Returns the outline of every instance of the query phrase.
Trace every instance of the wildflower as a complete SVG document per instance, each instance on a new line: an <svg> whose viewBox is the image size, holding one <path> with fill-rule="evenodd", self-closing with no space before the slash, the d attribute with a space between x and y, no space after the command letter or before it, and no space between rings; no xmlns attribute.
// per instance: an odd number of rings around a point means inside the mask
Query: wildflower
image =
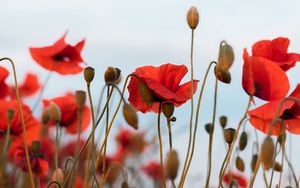
<svg viewBox="0 0 300 188"><path fill-rule="evenodd" d="M41 86L38 79L37 75L36 75L32 73L28 73L25 78L23 82L19 85L19 90L21 98L22 97L29 97L35 94L41 87ZM12 89L12 93L11 94L14 99L15 97L15 86L12 86L11 89Z"/></svg>
<svg viewBox="0 0 300 188"><path fill-rule="evenodd" d="M234 181L242 188L246 188L248 183L246 178L244 176L237 173L231 172L229 172L225 174L223 178L223 182L228 185L229 185Z"/></svg>
<svg viewBox="0 0 300 188"><path fill-rule="evenodd" d="M0 92L1 90L0 95L0 99L2 99L8 96L10 92L10 88L9 87L5 82L6 78L8 77L9 73L5 68L1 67L0 68Z"/></svg>
<svg viewBox="0 0 300 188"><path fill-rule="evenodd" d="M149 161L149 162L141 167L142 171L145 173L154 180L159 181L161 181L162 176L161 167L160 163L155 161Z"/></svg>

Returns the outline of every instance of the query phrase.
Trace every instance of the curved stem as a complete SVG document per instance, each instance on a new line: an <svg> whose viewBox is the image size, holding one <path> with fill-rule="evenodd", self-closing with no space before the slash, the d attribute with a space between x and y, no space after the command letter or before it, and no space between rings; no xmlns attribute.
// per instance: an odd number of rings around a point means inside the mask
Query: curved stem
<svg viewBox="0 0 300 188"><path fill-rule="evenodd" d="M272 183L275 169L275 163L276 155L275 153L272 159L273 164L272 165L272 170L270 179L269 186L267 187L271 188L272 187ZM275 151L277 151L278 143L278 138L275 145Z"/></svg>
<svg viewBox="0 0 300 188"><path fill-rule="evenodd" d="M282 142L282 158L281 163L282 169L280 173L279 182L278 184L280 188L281 186L282 174L284 167L284 160L285 146L285 142Z"/></svg>
<svg viewBox="0 0 300 188"><path fill-rule="evenodd" d="M170 150L172 150L172 135L171 122L169 118L167 118L167 124L169 136L169 142Z"/></svg>
<svg viewBox="0 0 300 188"><path fill-rule="evenodd" d="M58 169L58 159L59 145L59 124L57 121L56 126L56 130L55 145L55 161L54 159L55 168Z"/></svg>
<svg viewBox="0 0 300 188"><path fill-rule="evenodd" d="M103 158L102 163L103 163L102 170L103 175L102 177L102 181L103 179L105 174L106 162L106 155L107 141L104 146ZM105 130L105 134L107 134L107 132L109 124L109 105L107 106L106 117L106 123ZM107 99L109 96L110 88L108 85L107 90Z"/></svg>
<svg viewBox="0 0 300 188"><path fill-rule="evenodd" d="M160 128L160 124L161 108L161 103L159 103L159 109L158 113L157 128L158 134L160 153L160 163L161 167L162 179L163 187L166 188L166 182L164 169L163 160L163 153L162 142Z"/></svg>
<svg viewBox="0 0 300 188"><path fill-rule="evenodd" d="M286 150L284 155L287 162L291 170L293 177L294 180L297 188L299 188L299 184L297 178L293 167L289 159L288 158L287 153L286 155Z"/></svg>
<svg viewBox="0 0 300 188"><path fill-rule="evenodd" d="M221 177L222 179L221 175L224 168L224 167L226 160L227 156L228 158L229 152L230 151L228 148L228 150L222 164L219 174L219 181L220 183L221 181L220 186L223 187L222 182L222 180Z"/></svg>
<svg viewBox="0 0 300 188"><path fill-rule="evenodd" d="M16 90L15 89L16 95L16 96L18 104L19 113L21 121L23 134L23 138L25 153L26 164L29 172L30 181L31 185L32 188L35 188L35 185L33 175L29 158L28 145L27 140L27 136L25 124L21 102L20 98L18 85L16 72L15 68L14 63L10 58L5 57L0 59L0 62L5 60L10 62L11 65L13 70L15 86Z"/></svg>
<svg viewBox="0 0 300 188"><path fill-rule="evenodd" d="M256 163L255 168L253 172L252 176L250 180L250 183L249 188L252 188L254 184L255 178L257 174L261 161L261 155L259 155Z"/></svg>
<svg viewBox="0 0 300 188"><path fill-rule="evenodd" d="M51 70L48 74L41 88L41 90L39 94L35 103L32 108L32 112L36 112L35 111L41 100L43 96L43 94L47 85L49 81L53 71Z"/></svg>

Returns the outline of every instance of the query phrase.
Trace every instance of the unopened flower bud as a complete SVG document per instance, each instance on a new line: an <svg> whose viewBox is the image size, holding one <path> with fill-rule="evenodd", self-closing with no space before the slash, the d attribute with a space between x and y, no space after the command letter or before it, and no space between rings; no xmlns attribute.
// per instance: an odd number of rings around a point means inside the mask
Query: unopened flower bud
<svg viewBox="0 0 300 188"><path fill-rule="evenodd" d="M235 133L236 133L236 130L232 128L227 128L229 129L225 129L224 132L225 141L230 145L233 141Z"/></svg>
<svg viewBox="0 0 300 188"><path fill-rule="evenodd" d="M106 84L110 84L114 83L117 79L117 75L118 77L116 69L112 67L108 67L105 72L104 77L104 81L105 79Z"/></svg>
<svg viewBox="0 0 300 188"><path fill-rule="evenodd" d="M193 6L193 7L190 8L187 14L187 20L188 24L191 29L195 29L197 27L199 20L199 14L197 8Z"/></svg>
<svg viewBox="0 0 300 188"><path fill-rule="evenodd" d="M227 117L225 116L221 116L219 119L220 124L224 129L226 127L227 123Z"/></svg>
<svg viewBox="0 0 300 188"><path fill-rule="evenodd" d="M90 67L86 67L84 70L84 77L87 83L89 84L93 81L95 72L94 68Z"/></svg>
<svg viewBox="0 0 300 188"><path fill-rule="evenodd" d="M77 90L75 93L75 96L77 108L78 110L82 110L85 104L86 100L86 92L81 90Z"/></svg>
<svg viewBox="0 0 300 188"><path fill-rule="evenodd" d="M274 169L275 171L280 172L282 171L282 165L276 161L274 165Z"/></svg>
<svg viewBox="0 0 300 188"><path fill-rule="evenodd" d="M117 77L115 83L116 84L120 83L121 79L121 70L119 68L115 68L115 69L117 73Z"/></svg>
<svg viewBox="0 0 300 188"><path fill-rule="evenodd" d="M34 155L39 155L41 147L41 143L38 141L33 141L31 145L31 150Z"/></svg>
<svg viewBox="0 0 300 188"><path fill-rule="evenodd" d="M14 110L12 109L8 109L6 113L7 119L9 121L11 121L14 117Z"/></svg>
<svg viewBox="0 0 300 188"><path fill-rule="evenodd" d="M135 108L131 105L127 103L124 103L123 108L123 115L126 121L129 125L135 129L138 129L138 118Z"/></svg>
<svg viewBox="0 0 300 188"><path fill-rule="evenodd" d="M251 163L251 170L254 171L256 164L258 161L258 156L259 155L255 154L252 156Z"/></svg>
<svg viewBox="0 0 300 188"><path fill-rule="evenodd" d="M245 168L244 162L239 156L237 157L236 158L235 163L236 167L239 171L244 172Z"/></svg>
<svg viewBox="0 0 300 188"><path fill-rule="evenodd" d="M54 102L50 101L49 108L50 119L55 122L58 123L60 122L61 118L61 111L60 109Z"/></svg>
<svg viewBox="0 0 300 188"><path fill-rule="evenodd" d="M205 129L208 134L210 134L210 132L212 128L212 124L211 123L207 123L206 125L205 123Z"/></svg>
<svg viewBox="0 0 300 188"><path fill-rule="evenodd" d="M222 82L227 83L229 84L231 81L231 75L229 71L229 70L233 63L234 59L234 53L232 47L225 42L227 41L222 41L220 45L218 60L217 64L215 68L215 74L218 79Z"/></svg>
<svg viewBox="0 0 300 188"><path fill-rule="evenodd" d="M170 150L168 154L167 153L166 164L166 171L167 177L171 179L172 180L173 180L177 177L179 165L179 160L177 152L174 150Z"/></svg>
<svg viewBox="0 0 300 188"><path fill-rule="evenodd" d="M247 145L248 138L247 133L243 131L241 134L239 141L239 150L242 151L244 150Z"/></svg>
<svg viewBox="0 0 300 188"><path fill-rule="evenodd" d="M273 158L275 150L274 142L273 141L271 137L269 136L267 136L264 141L262 145L261 152L262 161L264 165L264 168L267 170L269 170L273 163Z"/></svg>
<svg viewBox="0 0 300 188"><path fill-rule="evenodd" d="M50 119L50 114L49 110L50 112L49 107L47 107L43 110L42 115L42 124L46 125L49 121Z"/></svg>
<svg viewBox="0 0 300 188"><path fill-rule="evenodd" d="M143 101L144 102L146 103L148 107L152 107L153 101L153 97L152 92L146 84L140 81L138 85L138 90L141 97Z"/></svg>
<svg viewBox="0 0 300 188"><path fill-rule="evenodd" d="M166 102L167 103L163 103L162 106L162 111L166 118L169 118L173 115L174 111L174 105L172 103Z"/></svg>
<svg viewBox="0 0 300 188"><path fill-rule="evenodd" d="M52 181L56 181L60 183L62 183L64 180L64 176L63 172L61 168L56 168L58 169L55 169L52 175Z"/></svg>
<svg viewBox="0 0 300 188"><path fill-rule="evenodd" d="M215 76L216 76L218 80L224 83L229 84L231 83L231 75L229 71L224 70L220 69L218 71L216 67L215 66L214 73L215 71Z"/></svg>

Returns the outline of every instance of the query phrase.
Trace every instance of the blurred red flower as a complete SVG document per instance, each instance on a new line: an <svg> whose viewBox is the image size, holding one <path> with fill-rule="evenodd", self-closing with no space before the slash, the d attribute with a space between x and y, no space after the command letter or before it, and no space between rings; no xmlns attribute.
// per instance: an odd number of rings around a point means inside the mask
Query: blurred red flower
<svg viewBox="0 0 300 188"><path fill-rule="evenodd" d="M144 138L144 133L140 132L134 132L127 129L121 128L123 129L120 129L116 137L116 140L119 145L120 149L120 150L124 150L128 152L136 153L138 154L143 152L147 144L147 143Z"/></svg>
<svg viewBox="0 0 300 188"><path fill-rule="evenodd" d="M35 94L41 87L40 82L39 84L39 80L37 76L38 75L36 75L32 73L28 73L25 78L23 82L19 85L19 90L21 98L22 97L29 97ZM15 86L12 86L12 92L11 94L14 99L15 97Z"/></svg>
<svg viewBox="0 0 300 188"><path fill-rule="evenodd" d="M79 121L78 120L77 107L75 97L73 94L66 94L68 95L47 100L43 100L44 107L46 107L49 105L50 101L52 101L60 108L61 112L61 120L60 125L61 127L65 127L67 132L71 134L77 134L78 132L78 125ZM87 129L89 125L91 118L90 109L85 105L82 111L82 124L81 131L83 131ZM51 125L54 125L54 122L50 122Z"/></svg>
<svg viewBox="0 0 300 188"><path fill-rule="evenodd" d="M281 133L280 124L279 122L277 123L271 128L271 123L275 116L276 111L283 98L278 100L269 102L257 108L250 111L249 112L250 119L250 123L257 129L267 134L271 131L270 134L274 135L278 135ZM284 130L286 129L287 130L291 133L298 134L300 134L300 105L293 101L287 100L289 101L284 102L282 107L279 112L279 117L283 120ZM289 96L294 97L300 99L300 84L298 84L296 88Z"/></svg>
<svg viewBox="0 0 300 188"><path fill-rule="evenodd" d="M282 98L286 95L289 90L290 86L288 78L285 72L275 63L267 59L253 56L249 56L248 52L244 49L243 59L244 59L243 71L242 82L243 87L247 94L251 96L255 96L261 99L269 101L278 99Z"/></svg>
<svg viewBox="0 0 300 188"><path fill-rule="evenodd" d="M232 181L235 181L240 187L245 188L246 188L248 183L246 177L245 177L242 175L232 172L229 172L225 174L223 178L223 182L228 185L230 185Z"/></svg>
<svg viewBox="0 0 300 188"><path fill-rule="evenodd" d="M253 56L265 58L274 62L280 66L284 71L286 71L295 66L296 62L300 60L300 54L294 53L287 53L290 41L288 38L278 37L278 38L271 40L263 40L256 43L252 46L252 54Z"/></svg>
<svg viewBox="0 0 300 188"><path fill-rule="evenodd" d="M77 140L72 140L74 141L69 142L60 149L59 155L59 159L62 160L66 159L71 156L75 156L76 149L77 145ZM80 158L83 162L87 157L87 149L85 149L82 153L82 154ZM81 139L79 143L79 146L78 151L80 151L80 150L84 145L86 141L85 139Z"/></svg>
<svg viewBox="0 0 300 188"><path fill-rule="evenodd" d="M188 71L187 66L183 65L164 64L158 67L146 66L138 68L132 73L139 77L139 79L132 75L130 82L128 86L129 96L129 102L139 111L145 113L149 111L158 112L159 102L169 102L173 104L178 107L184 103L191 98L191 82L189 81L181 85L179 85L182 79ZM153 98L153 104L151 105L145 103L140 95L139 90L139 85L142 81L150 90L152 94ZM195 93L197 89L198 81L194 80L193 83L193 93Z"/></svg>
<svg viewBox="0 0 300 188"><path fill-rule="evenodd" d="M63 75L70 74L75 74L80 73L83 69L80 65L84 62L81 56L81 52L84 46L85 42L85 40L83 40L79 42L74 46L70 45L65 42L66 33L56 42L53 45L45 47L37 48L30 48L30 52L32 57L39 65L48 70L57 72L58 73Z"/></svg>
<svg viewBox="0 0 300 188"><path fill-rule="evenodd" d="M10 92L10 88L9 87L5 82L6 78L8 77L9 73L5 68L1 67L0 68L0 92L1 90L0 95L0 99L2 99L8 96Z"/></svg>
<svg viewBox="0 0 300 188"><path fill-rule="evenodd" d="M141 167L142 171L144 172L150 177L157 181L161 181L162 177L161 166L159 162L153 161L149 161L149 162Z"/></svg>

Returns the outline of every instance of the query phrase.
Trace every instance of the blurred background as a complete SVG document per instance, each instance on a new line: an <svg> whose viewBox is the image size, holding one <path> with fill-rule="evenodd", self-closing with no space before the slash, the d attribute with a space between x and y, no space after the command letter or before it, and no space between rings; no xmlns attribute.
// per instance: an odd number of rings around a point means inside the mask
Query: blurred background
<svg viewBox="0 0 300 188"><path fill-rule="evenodd" d="M280 36L287 37L291 40L289 51L300 53L300 26L299 22L300 14L300 1L258 0L247 1L231 0L190 0L186 1L172 0L148 0L144 1L136 0L119 1L113 0L92 0L88 1L78 0L52 0L45 1L25 0L21 1L11 0L1 2L0 25L0 57L10 57L15 60L19 79L21 80L26 72L30 71L39 75L42 83L47 75L43 69L31 59L28 48L51 45L68 30L67 42L74 44L85 37L86 43L82 54L84 59L88 64L96 69L96 77L92 85L93 97L97 102L101 90L104 84L103 74L108 65L120 68L124 77L132 72L139 66L150 65L158 66L164 63L184 64L189 67L189 56L191 32L186 22L186 13L190 6L196 6L200 14L200 22L195 33L195 78L200 80L200 85L209 62L217 59L219 44L222 40L226 40L234 48L236 59L232 68L232 81L230 85L219 84L217 119L221 114L229 117L229 127L236 127L244 112L248 98L241 85L242 65L242 48L250 48L257 40L272 39ZM208 136L204 129L204 124L211 122L212 114L214 75L210 74L206 89L204 93L203 104L200 111L199 125L195 155L187 178L186 187L194 187L205 184L207 165ZM182 167L188 143L189 117L190 102L175 110L176 121L173 125L173 146L179 151ZM82 75L62 76L54 72L45 91L44 98L51 98L62 95L67 92L81 89L85 90L85 83ZM211 180L211 185L217 186L218 173L226 151L220 126L216 124L213 148L213 168ZM152 113L145 114L139 113L140 127L147 132L145 137L150 138L156 135L156 114ZM292 141L292 145L287 148L297 174L300 173L300 163L299 159L300 153L299 136L289 134L287 143ZM248 123L245 128L249 135L249 145L240 155L246 162L245 176L251 177L250 160L252 153L252 144L255 138L254 129ZM288 72L292 91L300 80L299 73L299 65ZM114 143L114 135L120 127L125 126L125 122L121 114L117 119L109 142ZM165 152L168 148L167 126L164 119L162 127ZM260 171L254 187L264 185ZM287 169L283 175L283 182L288 182L289 174ZM187 81L191 76L187 74L183 81ZM264 134L258 133L260 140L264 138ZM153 157L158 160L158 149ZM257 99L257 105L264 103ZM114 151L114 147L110 147L108 151ZM33 100L29 100L28 104L33 104ZM198 90L195 99L200 94ZM102 130L97 130L99 136ZM278 177L275 172L275 181Z"/></svg>

